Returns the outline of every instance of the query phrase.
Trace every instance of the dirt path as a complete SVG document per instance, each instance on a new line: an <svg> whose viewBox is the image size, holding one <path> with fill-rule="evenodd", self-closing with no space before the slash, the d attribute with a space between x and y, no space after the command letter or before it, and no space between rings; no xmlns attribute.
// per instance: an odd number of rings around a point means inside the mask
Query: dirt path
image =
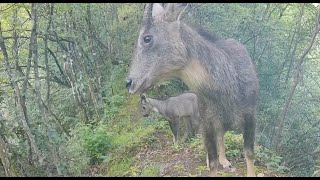
<svg viewBox="0 0 320 180"><path fill-rule="evenodd" d="M136 156L136 160L140 169L145 168L149 166L154 166L160 168L159 176L208 176L208 171L206 167L206 162L204 157L203 159L203 154L201 154L192 148L188 147L189 144L185 144L174 146L171 135L161 132L156 134L158 142L155 146L142 149L139 152ZM233 175L227 172L221 171L218 175L227 176L231 176ZM236 176L244 176L236 172L234 174Z"/></svg>
<svg viewBox="0 0 320 180"><path fill-rule="evenodd" d="M154 177L161 176L191 176L206 177L210 174L206 166L206 153L204 149L202 139L199 137L187 143L177 145L173 145L173 140L171 132L169 128L159 128L152 136L152 142L141 143L141 146L134 150L134 154L129 156L130 162L127 169L121 169L125 173L118 176L150 176ZM233 167L231 172L223 170L222 167L219 167L218 176L228 177L226 176L239 177L246 176L246 165L243 158L239 159L229 159ZM126 105L125 109L128 109L124 116L128 114L133 114L130 122L136 122L141 119L141 114L137 113L139 109L131 107L138 107L135 103L139 101L138 97L130 96ZM108 164L103 165L101 164L96 166L92 166L88 171L88 176L109 176L105 169L108 169ZM257 176L272 177L279 176L283 176L276 173L272 172L265 167L256 165L256 172ZM131 112L133 113L126 113Z"/></svg>
<svg viewBox="0 0 320 180"><path fill-rule="evenodd" d="M183 176L194 177L208 177L209 173L206 166L206 155L201 138L196 138L190 142L178 145L173 144L172 136L169 131L160 130L155 133L153 142L145 144L137 150L133 158L133 162L131 164L131 168L134 168L136 173L134 175L130 174L122 175L125 176L132 176L171 177ZM246 165L244 159L229 159L233 167L231 171L226 171L220 166L218 172L218 176L223 177L242 177L246 175ZM278 177L284 176L269 170L265 167L256 165L256 174L260 177ZM101 174L99 165L97 166L92 166L86 176L106 176Z"/></svg>
<svg viewBox="0 0 320 180"><path fill-rule="evenodd" d="M197 147L195 148L191 146L203 146L198 143L201 143L199 138L197 144L192 144L192 142L185 144L174 146L171 135L167 133L163 132L158 132L156 135L157 142L154 142L152 146L141 148L139 152L136 154L135 161L140 170L150 167L154 167L159 168L158 176L189 176L206 177L210 174L206 167L206 161L203 147ZM246 166L243 158L236 160L231 160L233 167L231 171L226 171L221 167L219 167L218 176L228 177L242 177L246 175ZM256 166L256 169L259 169L258 176L271 177L279 176L264 168Z"/></svg>

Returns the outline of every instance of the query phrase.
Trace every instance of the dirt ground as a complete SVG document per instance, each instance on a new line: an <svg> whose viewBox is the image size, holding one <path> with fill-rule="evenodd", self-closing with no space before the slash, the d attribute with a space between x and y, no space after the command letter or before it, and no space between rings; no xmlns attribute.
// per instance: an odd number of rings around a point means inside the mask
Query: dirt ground
<svg viewBox="0 0 320 180"><path fill-rule="evenodd" d="M166 131L160 131L155 134L155 140L151 143L139 148L137 152L134 157L134 162L132 166L138 167L140 173L136 176L144 176L140 174L144 169L152 167L157 169L158 173L155 175L150 176L171 177L183 176L194 177L209 177L209 172L206 166L206 160L203 147L199 148L192 148L190 144L186 143L175 146L173 143L172 135ZM242 177L246 176L246 166L244 158L238 159L229 159L232 165L232 169L226 170L219 166L218 176L223 177ZM261 166L256 166L256 175L259 177L275 177L284 176L272 172L266 168ZM92 166L89 171L88 176L101 176L99 172L100 166Z"/></svg>
<svg viewBox="0 0 320 180"><path fill-rule="evenodd" d="M210 174L206 167L206 160L204 155L200 155L199 152L188 146L190 144L184 144L179 148L175 148L173 144L172 136L169 134L160 132L156 134L158 142L155 146L153 146L142 148L140 150L136 155L136 161L141 169L145 168L149 166L155 166L160 168L159 176L164 177L189 176L202 177L206 177ZM218 176L228 177L242 177L246 175L246 165L244 159L239 159L237 160L230 160L233 166L230 170L225 170L221 167L219 167ZM274 177L279 176L272 173L265 168L256 166L256 169L260 169L256 176L265 177Z"/></svg>

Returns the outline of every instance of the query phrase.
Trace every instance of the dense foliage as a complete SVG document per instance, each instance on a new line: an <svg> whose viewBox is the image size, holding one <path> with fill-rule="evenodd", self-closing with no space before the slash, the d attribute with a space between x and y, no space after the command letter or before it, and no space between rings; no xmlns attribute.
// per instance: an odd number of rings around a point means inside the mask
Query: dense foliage
<svg viewBox="0 0 320 180"><path fill-rule="evenodd" d="M0 161L0 176L85 176L91 167L99 165L101 176L122 176L126 175L137 176L137 172L132 163L132 156L139 145L154 143L153 135L158 129L169 130L165 121L154 121L160 117L156 116L142 118L138 110L139 97L127 94L124 84L128 68L134 49L145 4L56 4L0 3ZM256 163L262 163L275 171L284 172L294 176L319 176L320 148L320 41L319 37L320 23L320 10L313 4L295 4L291 3L275 4L262 3L258 4L221 4L190 4L183 15L182 20L193 26L201 25L205 29L225 38L234 38L245 44L256 66L260 83L260 88L256 145L262 148L256 149ZM176 80L160 84L147 93L151 96L161 98L176 95L189 89L181 82ZM241 136L226 133L227 157L241 157ZM148 168L141 172L141 176L145 176L157 174L157 169Z"/></svg>

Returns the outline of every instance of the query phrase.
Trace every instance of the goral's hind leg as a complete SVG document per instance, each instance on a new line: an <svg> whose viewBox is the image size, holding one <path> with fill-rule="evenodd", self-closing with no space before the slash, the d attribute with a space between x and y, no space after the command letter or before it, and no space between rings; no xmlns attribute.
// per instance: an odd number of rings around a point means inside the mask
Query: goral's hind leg
<svg viewBox="0 0 320 180"><path fill-rule="evenodd" d="M244 151L247 167L247 176L256 176L255 174L255 170L253 161L254 155L254 150L255 132L256 123L255 120L255 116L252 114L245 114L244 117L243 131L244 141Z"/></svg>

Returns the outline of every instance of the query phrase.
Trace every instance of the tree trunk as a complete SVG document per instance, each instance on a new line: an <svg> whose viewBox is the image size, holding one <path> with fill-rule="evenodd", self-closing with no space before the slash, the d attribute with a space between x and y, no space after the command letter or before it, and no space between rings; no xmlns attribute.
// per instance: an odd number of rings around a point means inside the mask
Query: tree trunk
<svg viewBox="0 0 320 180"><path fill-rule="evenodd" d="M6 73L9 79L10 84L14 90L15 99L17 100L17 104L21 109L23 113L23 117L19 112L18 114L18 118L21 122L29 140L31 146L34 151L36 156L37 156L40 163L41 164L43 158L42 157L41 153L36 145L34 136L31 132L28 121L27 109L26 106L25 101L28 77L29 77L31 58L31 52L29 49L28 63L26 77L25 75L25 80L23 84L22 93L20 93L20 90L18 85L16 81L16 77L14 73L11 70L9 59L5 44L4 39L2 35L1 22L0 25L0 45L4 58L4 66L6 69ZM32 31L30 39L30 47L32 44L32 38L33 40L35 34L34 27L34 23L33 21Z"/></svg>
<svg viewBox="0 0 320 180"><path fill-rule="evenodd" d="M9 154L9 150L7 146L7 144L4 139L3 139L1 135L0 136L0 158L5 171L6 176L8 177L17 176L16 171L14 167L11 163L9 157L10 159Z"/></svg>
<svg viewBox="0 0 320 180"><path fill-rule="evenodd" d="M295 74L292 87L291 86L291 90L288 96L283 108L278 117L277 122L279 122L278 125L279 128L278 129L276 132L276 134L273 141L274 142L273 147L276 150L278 150L280 146L280 144L282 137L282 133L285 120L287 114L289 109L290 105L292 99L297 86L301 77L302 68L304 61L305 63L305 58L311 49L318 34L320 30L320 5L318 11L318 12L316 20L317 20L314 33L309 46L304 52L302 56L299 59L299 61L295 70Z"/></svg>

